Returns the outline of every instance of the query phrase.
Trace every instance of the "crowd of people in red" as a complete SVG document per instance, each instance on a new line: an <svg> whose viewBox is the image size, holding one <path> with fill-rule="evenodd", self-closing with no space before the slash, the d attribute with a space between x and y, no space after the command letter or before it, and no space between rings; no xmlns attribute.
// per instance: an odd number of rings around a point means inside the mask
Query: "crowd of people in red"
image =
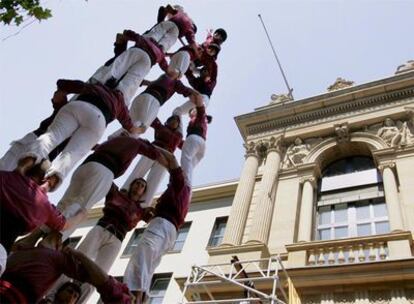
<svg viewBox="0 0 414 304"><path fill-rule="evenodd" d="M217 57L228 34L222 28L210 33L201 45L195 41L197 26L181 6L160 6L156 25L141 35L129 29L117 34L114 46L114 55L86 81L59 79L52 98L53 114L40 123L38 128L12 143L0 162L0 303L85 303L95 287L104 303L144 303L150 286L152 276L164 253L172 248L177 237L177 231L183 224L190 206L193 170L205 155L208 124L212 121L205 111L217 81ZM135 228L139 221L147 222L146 228L126 268L123 284L107 274L117 255L127 232ZM88 210L104 198L103 215L85 237L76 250L65 246L65 241L86 217ZM164 124L157 117L159 110L176 92L189 100L176 108ZM47 192L56 190L69 173L90 152L87 158L74 170L68 187L56 207L48 199ZM113 180L123 175L138 154L141 158L121 189ZM123 128L109 136L106 142L98 144L108 124L117 119ZM169 172L169 185L155 203L153 199L160 181ZM146 81L145 77L156 63L165 72L155 81ZM151 143L139 137L150 127L154 128L156 139ZM181 116L188 113L191 118L184 138ZM171 47L179 40L184 44L182 36L188 43L170 53ZM173 155L177 148L182 149L180 162ZM139 86L146 86L144 91L135 96ZM185 85L181 80L184 75L190 85Z"/></svg>

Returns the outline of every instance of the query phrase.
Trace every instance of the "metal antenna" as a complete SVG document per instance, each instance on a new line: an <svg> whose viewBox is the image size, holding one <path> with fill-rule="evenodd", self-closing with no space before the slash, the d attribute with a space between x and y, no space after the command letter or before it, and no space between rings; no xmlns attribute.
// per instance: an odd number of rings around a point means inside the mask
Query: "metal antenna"
<svg viewBox="0 0 414 304"><path fill-rule="evenodd" d="M261 16L261 14L258 14L258 16L262 24L267 37L269 42L275 58L277 62L279 68L283 77L283 78L288 90L288 96L293 100L294 98L292 93L294 89L290 88L288 81L280 62L272 42L265 25Z"/></svg>

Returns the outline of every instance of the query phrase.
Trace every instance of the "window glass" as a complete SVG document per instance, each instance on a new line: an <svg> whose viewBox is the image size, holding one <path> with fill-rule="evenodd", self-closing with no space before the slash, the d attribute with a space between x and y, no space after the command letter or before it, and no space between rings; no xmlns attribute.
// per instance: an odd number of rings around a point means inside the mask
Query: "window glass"
<svg viewBox="0 0 414 304"><path fill-rule="evenodd" d="M362 203L364 204L360 204L356 205L356 216L358 220L362 220L369 219L370 217L370 205L367 203Z"/></svg>
<svg viewBox="0 0 414 304"><path fill-rule="evenodd" d="M319 224L330 224L331 222L331 206L327 206L319 208Z"/></svg>
<svg viewBox="0 0 414 304"><path fill-rule="evenodd" d="M366 236L371 235L371 224L369 223L367 224L358 224L357 227L357 232L358 236Z"/></svg>
<svg viewBox="0 0 414 304"><path fill-rule="evenodd" d="M375 223L375 226L376 234L384 234L390 232L389 222L387 221L385 222L379 222Z"/></svg>
<svg viewBox="0 0 414 304"><path fill-rule="evenodd" d="M143 228L138 228L137 230L136 228L126 247L122 255L128 255L132 254L137 246L140 239L145 229Z"/></svg>
<svg viewBox="0 0 414 304"><path fill-rule="evenodd" d="M216 219L209 241L208 246L216 246L220 245L223 239L226 226L228 217L222 217Z"/></svg>
<svg viewBox="0 0 414 304"><path fill-rule="evenodd" d="M337 227L335 228L334 229L335 239L340 238L344 238L348 237L348 227Z"/></svg>
<svg viewBox="0 0 414 304"><path fill-rule="evenodd" d="M388 215L387 212L386 203L384 202L382 203L375 204L373 205L374 211L374 216L377 217L383 217Z"/></svg>
<svg viewBox="0 0 414 304"><path fill-rule="evenodd" d="M155 275L152 281L151 287L149 292L148 295L148 304L160 304L162 303L171 278L171 274L167 274L167 275L163 274L165 275Z"/></svg>
<svg viewBox="0 0 414 304"><path fill-rule="evenodd" d="M319 235L321 240L327 240L331 239L331 234L330 229L320 229L319 231Z"/></svg>
<svg viewBox="0 0 414 304"><path fill-rule="evenodd" d="M177 239L176 240L173 247L172 251L181 251L183 247L189 231L191 224L192 223L185 223L178 231Z"/></svg>
<svg viewBox="0 0 414 304"><path fill-rule="evenodd" d="M335 223L342 222L347 222L348 217L347 215L348 211L347 204L337 204L339 205L334 205L334 217Z"/></svg>

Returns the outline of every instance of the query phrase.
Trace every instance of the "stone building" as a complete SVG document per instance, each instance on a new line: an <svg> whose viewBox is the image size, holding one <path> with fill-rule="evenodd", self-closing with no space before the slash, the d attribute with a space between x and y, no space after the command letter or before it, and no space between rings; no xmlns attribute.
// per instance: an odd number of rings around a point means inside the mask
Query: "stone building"
<svg viewBox="0 0 414 304"><path fill-rule="evenodd" d="M179 240L182 250L166 255L157 271L151 295L163 293L161 297L152 296L150 303L177 303L183 300L181 291L185 291L184 302L201 303L311 303L331 304L336 303L414 303L414 197L414 66L412 61L400 66L394 76L359 85L339 77L326 93L295 101L284 95L273 95L271 103L234 119L245 143L245 160L239 180L220 183L194 189L194 198L187 221L192 222ZM188 285L195 276L190 268L194 265L223 265L219 280L204 268L193 289ZM239 283L267 294L276 294L279 300L233 300L248 297ZM284 271L279 270L276 277L266 272L274 256L283 261ZM110 271L114 275L122 275L129 257L121 255ZM88 224L74 233L83 236L98 216L99 208L91 214ZM257 264L246 262L241 263L243 269L234 272L235 263L229 264L235 255L239 261L259 260ZM123 252L133 244L137 231L128 235L129 240L122 247ZM168 274L163 288L157 288L157 278L163 278L161 274ZM236 276L242 273L245 279L237 281ZM275 281L280 288L272 292ZM261 297L253 291L249 297ZM267 280L253 279L268 275ZM238 274L232 277L227 276L231 271Z"/></svg>

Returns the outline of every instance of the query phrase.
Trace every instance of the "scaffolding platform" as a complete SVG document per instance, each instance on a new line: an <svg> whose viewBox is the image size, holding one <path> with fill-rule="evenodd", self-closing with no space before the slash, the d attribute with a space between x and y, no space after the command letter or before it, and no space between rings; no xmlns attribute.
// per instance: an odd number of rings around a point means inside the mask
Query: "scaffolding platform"
<svg viewBox="0 0 414 304"><path fill-rule="evenodd" d="M224 303L251 304L285 304L289 302L288 297L284 289L281 285L279 273L283 273L284 278L288 279L288 275L279 256L263 259L239 261L237 256L233 256L230 263L215 264L200 266L194 265L184 285L182 297L180 304L201 304ZM210 290L211 286L229 286L243 292L244 296L240 297L229 298L225 297L216 298ZM263 286L264 283L271 288L258 288L257 285ZM204 293L204 297L200 296ZM278 297L279 292L280 298Z"/></svg>

